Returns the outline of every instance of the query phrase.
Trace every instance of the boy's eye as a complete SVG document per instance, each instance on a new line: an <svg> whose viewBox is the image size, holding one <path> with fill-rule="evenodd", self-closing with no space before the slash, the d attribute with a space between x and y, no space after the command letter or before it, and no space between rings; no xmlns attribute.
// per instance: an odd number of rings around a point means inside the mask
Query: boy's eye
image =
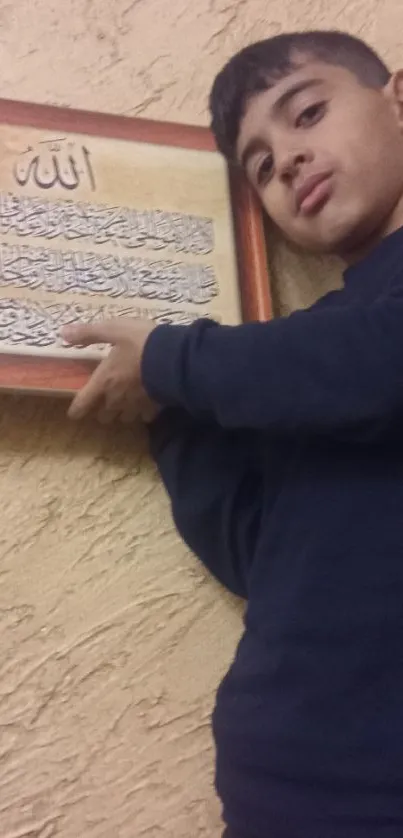
<svg viewBox="0 0 403 838"><path fill-rule="evenodd" d="M257 171L256 180L258 185L260 186L264 185L270 177L272 173L273 167L273 159L272 155L267 154L264 158L259 165Z"/></svg>
<svg viewBox="0 0 403 838"><path fill-rule="evenodd" d="M309 127L315 124L320 121L325 112L326 104L325 102L321 102L310 106L302 111L298 117L296 121L296 127Z"/></svg>

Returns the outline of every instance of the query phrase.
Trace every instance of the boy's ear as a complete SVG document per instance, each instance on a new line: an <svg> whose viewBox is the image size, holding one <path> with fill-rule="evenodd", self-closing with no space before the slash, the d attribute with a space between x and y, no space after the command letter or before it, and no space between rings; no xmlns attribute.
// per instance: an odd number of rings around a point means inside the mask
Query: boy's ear
<svg viewBox="0 0 403 838"><path fill-rule="evenodd" d="M397 120L403 132L403 69L393 74L390 80L384 89L385 96L389 101L394 111Z"/></svg>

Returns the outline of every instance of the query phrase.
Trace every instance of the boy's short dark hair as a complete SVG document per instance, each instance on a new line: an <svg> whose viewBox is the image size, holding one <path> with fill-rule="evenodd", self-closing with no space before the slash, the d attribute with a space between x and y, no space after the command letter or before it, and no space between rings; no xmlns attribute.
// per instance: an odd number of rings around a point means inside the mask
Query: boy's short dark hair
<svg viewBox="0 0 403 838"><path fill-rule="evenodd" d="M346 33L335 31L311 31L305 32L282 34L256 43L245 48L229 61L216 78L210 96L211 126L219 150L230 160L234 159L239 127L247 102L253 95L268 89L297 68L296 57L306 56L326 63L344 67L352 72L366 86L377 88L384 87L391 77L390 71L374 50L361 40Z"/></svg>

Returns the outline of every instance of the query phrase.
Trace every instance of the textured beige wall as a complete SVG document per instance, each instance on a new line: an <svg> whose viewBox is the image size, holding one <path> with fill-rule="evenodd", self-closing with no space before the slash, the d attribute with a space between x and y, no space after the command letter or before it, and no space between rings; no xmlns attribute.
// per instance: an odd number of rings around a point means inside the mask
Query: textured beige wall
<svg viewBox="0 0 403 838"><path fill-rule="evenodd" d="M211 789L213 768L209 721L214 689L230 658L241 626L240 611L199 568L173 533L168 506L145 454L145 441L138 432L69 425L65 420L63 403L6 398L0 400L0 495L2 499L0 533L0 838L205 838L219 835L219 809ZM203 124L207 91L213 75L227 56L247 42L290 27L343 26L370 39L396 64L402 51L403 5L397 0L300 0L102 0L24 0L0 2L1 95L17 98ZM318 292L320 270L285 254L284 249L274 244L274 264L284 279L279 289L283 308L307 304Z"/></svg>

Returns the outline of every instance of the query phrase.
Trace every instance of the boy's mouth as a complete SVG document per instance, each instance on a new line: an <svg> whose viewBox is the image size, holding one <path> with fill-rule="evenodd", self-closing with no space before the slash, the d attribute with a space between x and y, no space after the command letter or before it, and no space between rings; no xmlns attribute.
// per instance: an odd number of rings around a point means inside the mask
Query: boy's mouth
<svg viewBox="0 0 403 838"><path fill-rule="evenodd" d="M331 182L331 172L322 172L308 177L296 188L295 193L297 212L303 215L310 215L320 211L330 197L332 189Z"/></svg>

